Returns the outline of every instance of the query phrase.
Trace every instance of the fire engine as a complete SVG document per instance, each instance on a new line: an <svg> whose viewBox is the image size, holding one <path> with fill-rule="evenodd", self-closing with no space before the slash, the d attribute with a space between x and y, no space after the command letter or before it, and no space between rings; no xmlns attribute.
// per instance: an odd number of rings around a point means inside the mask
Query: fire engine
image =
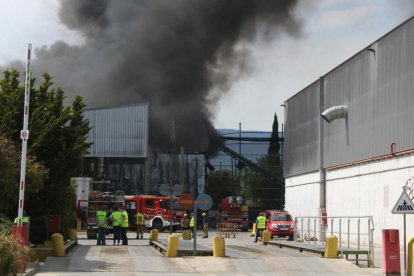
<svg viewBox="0 0 414 276"><path fill-rule="evenodd" d="M221 200L220 207L221 222L224 223L228 222L229 223L233 223L237 224L237 228L247 232L248 228L248 207L241 196L229 196Z"/></svg>
<svg viewBox="0 0 414 276"><path fill-rule="evenodd" d="M179 228L181 219L184 215L184 211L179 208L178 200L175 196L171 200L171 213L170 210L170 197L162 196L141 195L137 196L126 196L124 197L126 209L129 217L129 222L130 226L135 226L136 222L135 215L138 211L145 215L145 228L156 229L161 232L170 227L170 219L172 220L172 228L174 232Z"/></svg>

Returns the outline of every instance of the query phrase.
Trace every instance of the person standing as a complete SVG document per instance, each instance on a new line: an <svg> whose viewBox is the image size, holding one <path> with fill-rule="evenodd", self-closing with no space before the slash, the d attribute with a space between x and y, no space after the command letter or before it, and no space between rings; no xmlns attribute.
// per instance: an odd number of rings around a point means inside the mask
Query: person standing
<svg viewBox="0 0 414 276"><path fill-rule="evenodd" d="M181 226L183 231L188 230L189 228L189 221L188 216L185 212L183 216L181 219Z"/></svg>
<svg viewBox="0 0 414 276"><path fill-rule="evenodd" d="M128 218L128 214L123 206L122 208L121 206L121 231L122 245L128 245L128 243L127 230L129 225Z"/></svg>
<svg viewBox="0 0 414 276"><path fill-rule="evenodd" d="M103 205L97 212L96 214L96 218L98 230L97 241L97 245L106 245L106 240L107 220L107 214Z"/></svg>
<svg viewBox="0 0 414 276"><path fill-rule="evenodd" d="M117 206L115 206L113 210L114 210L111 216L112 225L113 229L113 235L114 233L113 240L113 244L114 246L117 242L118 246L120 242L120 237L121 215L121 211L120 213Z"/></svg>
<svg viewBox="0 0 414 276"><path fill-rule="evenodd" d="M194 227L194 214L191 214L191 217L189 225L190 231L191 229L192 236L196 235L196 232L193 231L196 231Z"/></svg>
<svg viewBox="0 0 414 276"><path fill-rule="evenodd" d="M136 215L136 239L143 239L143 234L145 222L145 215L138 211Z"/></svg>
<svg viewBox="0 0 414 276"><path fill-rule="evenodd" d="M265 218L264 213L260 213L256 220L256 232L255 241L253 242L257 243L258 239L258 237L262 237L262 233L265 228L266 224L266 216Z"/></svg>
<svg viewBox="0 0 414 276"><path fill-rule="evenodd" d="M208 218L206 214L206 213L203 212L202 215L202 220L203 226L204 236L201 238L208 238Z"/></svg>

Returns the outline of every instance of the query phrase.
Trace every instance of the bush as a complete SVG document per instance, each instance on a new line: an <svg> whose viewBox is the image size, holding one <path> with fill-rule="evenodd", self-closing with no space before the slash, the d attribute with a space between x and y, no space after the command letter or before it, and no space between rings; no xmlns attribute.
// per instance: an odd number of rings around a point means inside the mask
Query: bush
<svg viewBox="0 0 414 276"><path fill-rule="evenodd" d="M0 214L0 229L5 229L9 234L11 231L12 221L6 216L4 214Z"/></svg>
<svg viewBox="0 0 414 276"><path fill-rule="evenodd" d="M4 228L0 228L0 275L7 275L11 273L17 273L19 266L19 257L27 258L29 253L29 248L20 244L19 240L9 233L8 229Z"/></svg>

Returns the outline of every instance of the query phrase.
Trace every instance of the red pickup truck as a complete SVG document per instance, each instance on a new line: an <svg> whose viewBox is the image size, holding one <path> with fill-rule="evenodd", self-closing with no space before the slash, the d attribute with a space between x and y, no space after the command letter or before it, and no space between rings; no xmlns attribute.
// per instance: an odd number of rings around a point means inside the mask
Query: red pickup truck
<svg viewBox="0 0 414 276"><path fill-rule="evenodd" d="M266 210L266 228L271 234L271 239L275 236L282 237L289 237L289 240L293 240L294 234L294 222L291 215L287 211L279 210Z"/></svg>

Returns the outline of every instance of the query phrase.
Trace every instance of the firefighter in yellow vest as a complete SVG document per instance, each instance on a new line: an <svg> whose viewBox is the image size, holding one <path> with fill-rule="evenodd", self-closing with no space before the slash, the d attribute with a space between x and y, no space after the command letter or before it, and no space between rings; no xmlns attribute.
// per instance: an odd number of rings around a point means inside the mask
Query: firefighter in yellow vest
<svg viewBox="0 0 414 276"><path fill-rule="evenodd" d="M145 222L145 215L138 211L136 215L136 239L143 239L143 235Z"/></svg>
<svg viewBox="0 0 414 276"><path fill-rule="evenodd" d="M121 233L122 245L128 245L127 228L128 230L129 223L128 218L128 214L125 209L126 208L122 206L121 209Z"/></svg>
<svg viewBox="0 0 414 276"><path fill-rule="evenodd" d="M255 241L253 242L257 243L258 239L258 237L262 237L262 233L266 226L266 218L264 214L265 213L260 213L256 220L257 229L256 232Z"/></svg>
<svg viewBox="0 0 414 276"><path fill-rule="evenodd" d="M111 219L112 223L114 237L113 235L113 244L114 246L117 242L118 246L120 242L120 234L121 228L120 230L121 222L121 211L120 213L117 206L115 206L111 215Z"/></svg>
<svg viewBox="0 0 414 276"><path fill-rule="evenodd" d="M103 206L97 211L96 216L96 218L98 230L97 241L97 245L106 245L106 240L107 220L107 214L105 210L107 208Z"/></svg>

